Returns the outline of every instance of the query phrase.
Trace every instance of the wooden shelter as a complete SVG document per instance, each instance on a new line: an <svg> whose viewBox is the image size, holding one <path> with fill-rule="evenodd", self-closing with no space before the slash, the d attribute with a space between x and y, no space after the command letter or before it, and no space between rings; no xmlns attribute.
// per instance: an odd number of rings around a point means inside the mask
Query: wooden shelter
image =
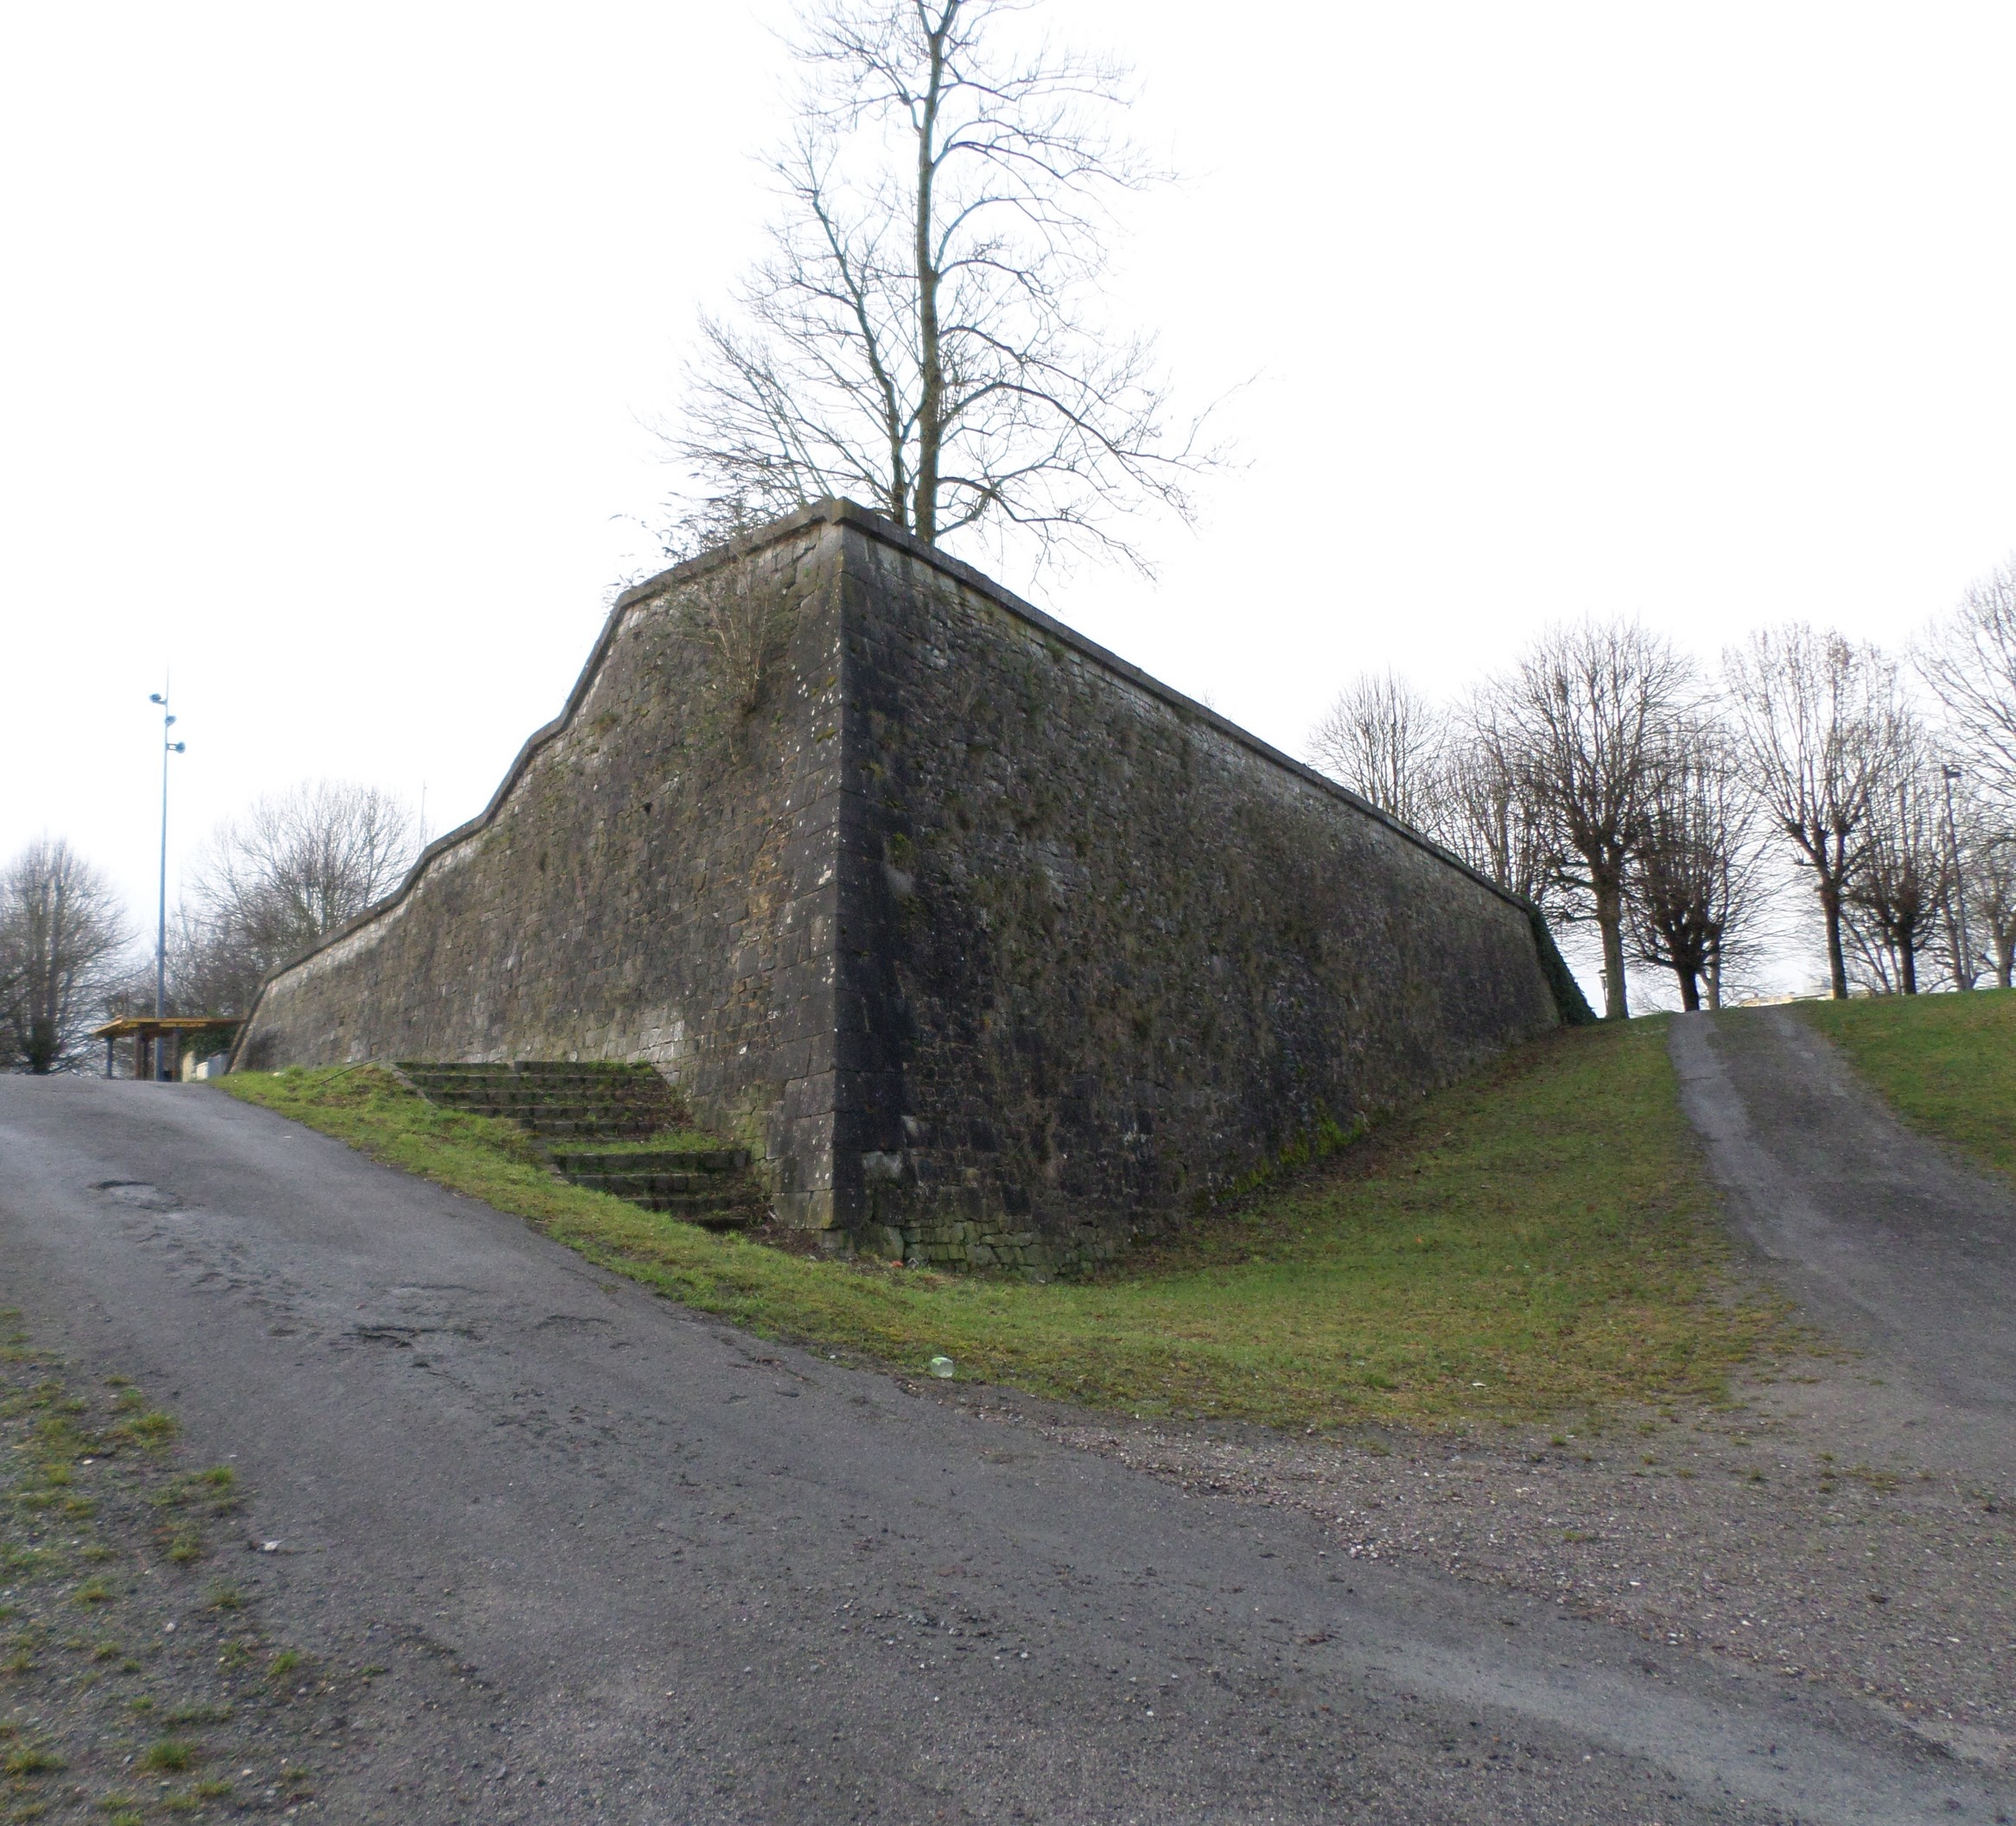
<svg viewBox="0 0 2016 1826"><path fill-rule="evenodd" d="M134 1042L134 1078L180 1077L183 1051L188 1040L200 1034L214 1033L232 1034L243 1024L243 1017L206 1015L122 1016L92 1030L93 1037L103 1039L106 1046L105 1077L114 1076L115 1047L118 1040L130 1039ZM160 1072L162 1047L167 1047L167 1072Z"/></svg>

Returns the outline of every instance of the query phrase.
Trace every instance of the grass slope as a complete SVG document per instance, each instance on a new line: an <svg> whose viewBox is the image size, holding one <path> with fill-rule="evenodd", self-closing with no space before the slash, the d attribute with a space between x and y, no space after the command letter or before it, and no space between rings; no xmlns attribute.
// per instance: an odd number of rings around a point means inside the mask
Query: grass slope
<svg viewBox="0 0 2016 1826"><path fill-rule="evenodd" d="M520 1134L502 1123L434 1109L371 1066L229 1076L226 1089L532 1222L550 1236L680 1301L752 1327L920 1369L933 1352L953 1357L959 1374L1135 1411L1320 1427L1382 1421L1443 1428L1600 1409L1616 1402L1711 1395L1774 1321L1770 1311L1730 1300L1718 1274L1719 1233L1677 1103L1661 1020L1557 1033L1428 1101L1321 1166L1201 1220L1092 1280L1048 1283L808 1258L689 1226L551 1179Z"/></svg>
<svg viewBox="0 0 2016 1826"><path fill-rule="evenodd" d="M1955 1146L1994 1170L2016 1179L2016 992L1996 989L1956 994L1798 1003L1797 1012L1842 1049L1859 1072L1908 1123Z"/></svg>

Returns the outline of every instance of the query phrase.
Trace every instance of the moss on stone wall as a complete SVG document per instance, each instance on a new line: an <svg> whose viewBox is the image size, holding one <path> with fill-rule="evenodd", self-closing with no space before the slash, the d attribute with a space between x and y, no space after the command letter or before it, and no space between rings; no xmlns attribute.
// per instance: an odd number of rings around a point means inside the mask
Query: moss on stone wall
<svg viewBox="0 0 2016 1826"><path fill-rule="evenodd" d="M784 1214L894 1254L1048 1270L1088 1261L1459 1073L1581 1004L1529 912L1317 778L860 510L830 503L630 593L619 606L562 719L533 739L484 818L436 844L399 897L269 983L249 1025L240 1062L271 1066L383 1058L649 1059L677 1080L702 1119L760 1149Z"/></svg>

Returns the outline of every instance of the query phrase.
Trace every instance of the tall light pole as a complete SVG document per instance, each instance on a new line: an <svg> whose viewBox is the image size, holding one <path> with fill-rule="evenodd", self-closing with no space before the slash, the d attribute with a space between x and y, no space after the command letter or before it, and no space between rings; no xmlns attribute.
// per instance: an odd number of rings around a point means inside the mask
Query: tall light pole
<svg viewBox="0 0 2016 1826"><path fill-rule="evenodd" d="M167 856L169 755L186 752L186 742L170 739L169 732L178 719L169 709L169 697L166 692L149 695L149 702L162 708L162 753L156 977L155 1013L157 1020L165 1016L166 865ZM154 1076L157 1080L165 1077L166 1052L157 1035L154 1047Z"/></svg>
<svg viewBox="0 0 2016 1826"><path fill-rule="evenodd" d="M1962 777L1962 770L1952 763L1943 763L1941 771L1944 787L1946 820L1953 878L1956 987L1964 990L1972 987L1972 974L1961 857L1957 839L1953 795L1955 783Z"/></svg>

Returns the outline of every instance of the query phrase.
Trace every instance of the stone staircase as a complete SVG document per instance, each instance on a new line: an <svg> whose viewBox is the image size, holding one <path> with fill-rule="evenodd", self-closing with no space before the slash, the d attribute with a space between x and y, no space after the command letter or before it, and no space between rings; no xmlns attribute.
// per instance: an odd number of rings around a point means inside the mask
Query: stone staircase
<svg viewBox="0 0 2016 1826"><path fill-rule="evenodd" d="M523 1061L487 1065L401 1060L396 1068L418 1093L438 1105L512 1121L533 1136L561 1178L710 1229L739 1227L760 1221L767 1208L761 1189L751 1172L749 1150L737 1148L639 1147L686 1123L687 1113L671 1086L648 1064Z"/></svg>
<svg viewBox="0 0 2016 1826"><path fill-rule="evenodd" d="M565 1148L548 1150L556 1169L573 1184L609 1193L643 1206L711 1228L733 1227L759 1222L766 1213L766 1201L747 1170L750 1156L747 1149L607 1151L570 1145Z"/></svg>

